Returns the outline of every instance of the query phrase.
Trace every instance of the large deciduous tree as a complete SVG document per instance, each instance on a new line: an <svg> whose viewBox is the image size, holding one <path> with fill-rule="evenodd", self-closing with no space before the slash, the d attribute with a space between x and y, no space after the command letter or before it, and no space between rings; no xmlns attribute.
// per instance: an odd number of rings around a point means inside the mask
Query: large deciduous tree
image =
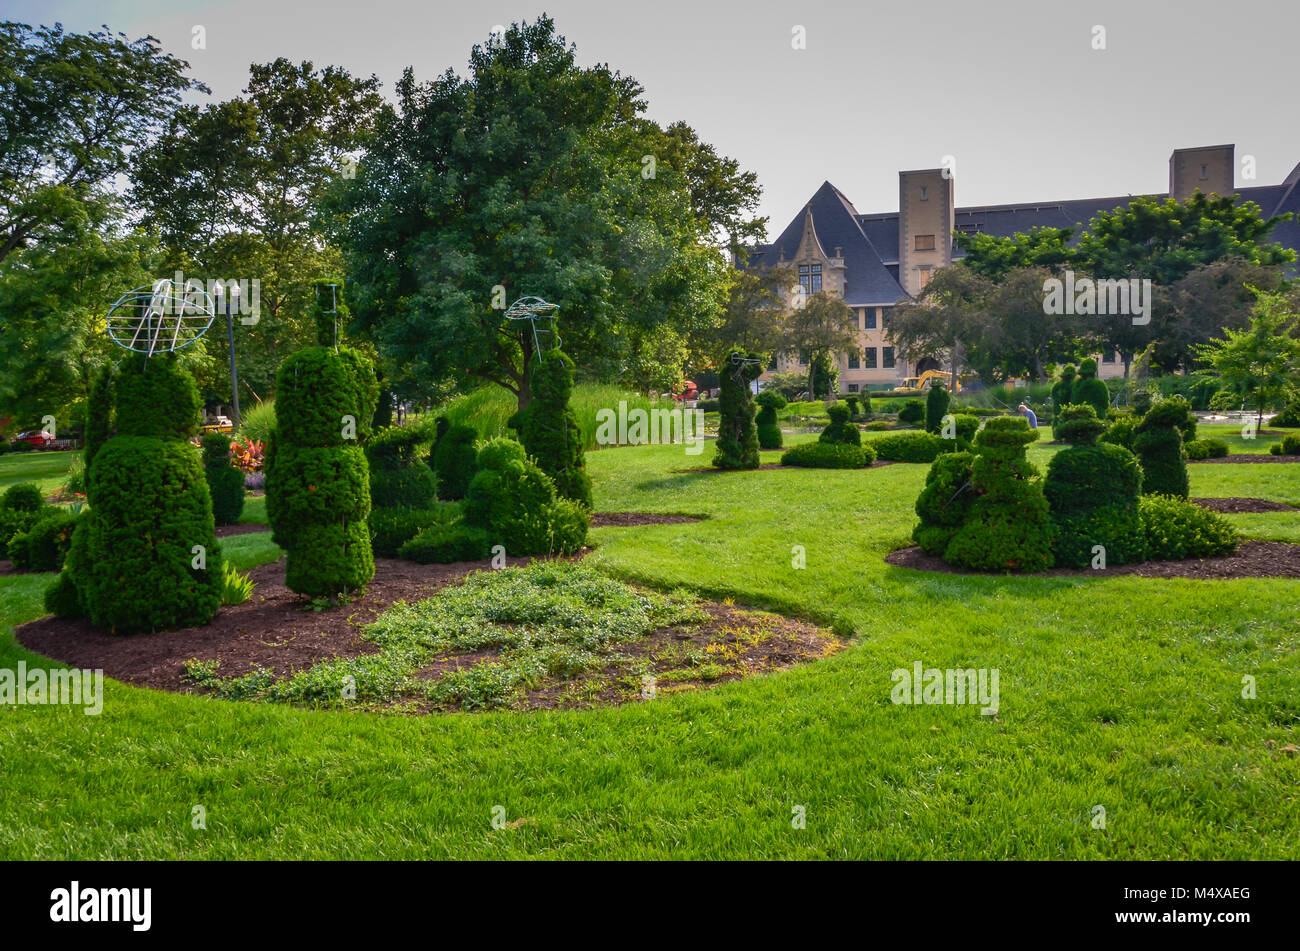
<svg viewBox="0 0 1300 951"><path fill-rule="evenodd" d="M1194 346L1195 353L1224 379L1258 407L1258 423L1262 426L1262 415L1268 405L1279 402L1300 369L1300 317L1293 302L1284 293L1253 289L1257 298L1248 327L1242 331L1224 327L1222 339Z"/></svg>

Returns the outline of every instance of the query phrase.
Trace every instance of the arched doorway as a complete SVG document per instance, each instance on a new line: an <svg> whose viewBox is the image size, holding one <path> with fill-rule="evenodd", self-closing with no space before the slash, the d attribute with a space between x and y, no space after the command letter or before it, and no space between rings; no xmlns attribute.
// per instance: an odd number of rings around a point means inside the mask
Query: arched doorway
<svg viewBox="0 0 1300 951"><path fill-rule="evenodd" d="M926 357L917 362L915 375L919 376L931 370L941 370L942 366L938 360L932 357Z"/></svg>

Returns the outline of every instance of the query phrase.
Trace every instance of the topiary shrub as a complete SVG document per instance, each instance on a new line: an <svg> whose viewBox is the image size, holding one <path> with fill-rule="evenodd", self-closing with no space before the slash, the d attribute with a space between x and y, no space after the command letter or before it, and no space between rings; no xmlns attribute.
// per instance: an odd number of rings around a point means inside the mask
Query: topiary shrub
<svg viewBox="0 0 1300 951"><path fill-rule="evenodd" d="M21 483L8 487L0 501L0 509L17 512L38 513L46 507L46 503L37 485L33 483Z"/></svg>
<svg viewBox="0 0 1300 951"><path fill-rule="evenodd" d="M1181 397L1171 397L1154 406L1136 427L1133 447L1139 458L1143 471L1143 492L1187 498L1189 489L1188 475L1183 454L1183 444L1180 428L1185 422L1190 407Z"/></svg>
<svg viewBox="0 0 1300 951"><path fill-rule="evenodd" d="M60 571L71 544L72 534L80 517L67 510L52 508L48 514L43 514L27 531L16 533L9 542L9 555L16 568L32 571Z"/></svg>
<svg viewBox="0 0 1300 951"><path fill-rule="evenodd" d="M157 631L207 623L219 609L223 559L214 532L212 501L199 452L186 440L197 432L201 404L195 382L171 354L125 360L114 379L117 433L96 452L88 476L89 514L75 530L65 568L77 586L80 602L91 622L116 634Z"/></svg>
<svg viewBox="0 0 1300 951"><path fill-rule="evenodd" d="M781 465L814 468L860 468L870 465L875 459L875 453L870 445L860 446L842 442L822 442L818 441L799 445L786 450L781 457Z"/></svg>
<svg viewBox="0 0 1300 951"><path fill-rule="evenodd" d="M44 500L38 487L30 482L10 486L0 498L0 558L9 557L9 543L15 534L26 532L51 509Z"/></svg>
<svg viewBox="0 0 1300 951"><path fill-rule="evenodd" d="M1213 438L1197 439L1185 442L1184 449L1189 460L1199 460L1226 457L1229 453L1229 446L1224 440Z"/></svg>
<svg viewBox="0 0 1300 951"><path fill-rule="evenodd" d="M850 393L840 397L849 409L849 418L853 419L859 416L859 399L857 393Z"/></svg>
<svg viewBox="0 0 1300 951"><path fill-rule="evenodd" d="M1270 426L1290 428L1300 427L1300 400L1294 400L1270 420Z"/></svg>
<svg viewBox="0 0 1300 951"><path fill-rule="evenodd" d="M1135 437L1135 430L1138 420L1131 416L1124 416L1111 421L1107 429L1099 438L1101 442L1114 444L1132 450Z"/></svg>
<svg viewBox="0 0 1300 951"><path fill-rule="evenodd" d="M928 391L926 401L925 430L937 435L942 427L943 419L948 413L951 397L948 390L943 386L932 385Z"/></svg>
<svg viewBox="0 0 1300 951"><path fill-rule="evenodd" d="M898 422L908 425L915 425L924 419L926 414L926 409L924 404L919 399L908 399L900 409L898 413Z"/></svg>
<svg viewBox="0 0 1300 951"><path fill-rule="evenodd" d="M1222 516L1180 498L1158 495L1144 495L1139 502L1139 511L1149 558L1153 560L1174 560L1215 557L1230 554L1236 550L1239 537L1234 527Z"/></svg>
<svg viewBox="0 0 1300 951"><path fill-rule="evenodd" d="M576 414L570 405L573 385L574 362L559 349L544 354L536 366L532 378L533 399L524 414L519 427L520 440L527 452L553 481L560 497L571 499L590 509L592 505L592 490L590 478L586 472L582 437Z"/></svg>
<svg viewBox="0 0 1300 951"><path fill-rule="evenodd" d="M424 564L475 561L487 558L490 553L488 533L482 529L468 525L461 521L450 524L442 524L428 527L402 545L399 553L401 558Z"/></svg>
<svg viewBox="0 0 1300 951"><path fill-rule="evenodd" d="M861 405L861 413L864 417L872 415L873 410L869 391L863 388L857 395Z"/></svg>
<svg viewBox="0 0 1300 951"><path fill-rule="evenodd" d="M925 485L915 505L915 510L921 521L912 534L913 540L928 554L942 556L965 520L975 496L971 475L975 455L963 451L943 454L935 460L927 475Z"/></svg>
<svg viewBox="0 0 1300 951"><path fill-rule="evenodd" d="M206 435L202 438L203 465L212 501L214 520L216 525L229 525L237 523L245 505L244 474L230 463L230 439L224 435L215 433Z"/></svg>
<svg viewBox="0 0 1300 951"><path fill-rule="evenodd" d="M953 448L953 443L935 435L923 432L900 432L877 438L869 444L875 449L878 459L897 462L931 463L941 454Z"/></svg>
<svg viewBox="0 0 1300 951"><path fill-rule="evenodd" d="M1105 383L1097 378L1098 366L1095 359L1089 358L1081 361L1078 377L1073 381L1069 402L1075 404L1086 404L1091 405L1099 419L1105 419L1108 411L1110 399L1108 390Z"/></svg>
<svg viewBox="0 0 1300 951"><path fill-rule="evenodd" d="M971 414L959 413L957 414L946 414L941 420L939 432L941 438L955 442L960 449L969 450L980 425L980 417Z"/></svg>
<svg viewBox="0 0 1300 951"><path fill-rule="evenodd" d="M374 565L367 519L370 509L369 467L360 443L369 437L378 391L371 362L351 349L316 346L290 355L282 362L277 375L277 427L267 449L265 464L267 509L275 543L286 549L286 586L308 597L333 597L341 593L362 588L373 577Z"/></svg>
<svg viewBox="0 0 1300 951"><path fill-rule="evenodd" d="M861 435L856 425L849 421L850 413L848 407L837 404L826 407L830 422L823 430L819 437L819 443L839 443L857 446L861 445Z"/></svg>
<svg viewBox="0 0 1300 951"><path fill-rule="evenodd" d="M1087 567L1093 563L1095 545L1103 546L1106 565L1118 565L1142 560L1145 556L1145 543L1138 511L1143 473L1134 455L1120 445L1096 442L1106 427L1089 404L1067 404L1060 412L1060 432L1072 446L1057 453L1049 462L1043 488L1055 527L1054 560L1060 566Z"/></svg>
<svg viewBox="0 0 1300 951"><path fill-rule="evenodd" d="M463 512L459 503L435 503L433 508L373 508L367 519L371 538L372 550L377 557L398 557L402 545L427 528L437 525L449 524L462 518Z"/></svg>
<svg viewBox="0 0 1300 951"><path fill-rule="evenodd" d="M408 425L375 431L365 445L364 451L368 462L371 503L373 508L426 508L436 500L436 480L433 472L424 461L423 454L434 438L431 424Z"/></svg>
<svg viewBox="0 0 1300 951"><path fill-rule="evenodd" d="M1052 566L1054 533L1047 501L1037 480L1037 471L1025 458L1026 446L1039 436L1023 417L997 417L988 421L976 437L976 455L971 467L971 482L975 497L961 527L952 537L942 557L949 563L972 570L995 571L1040 571Z"/></svg>
<svg viewBox="0 0 1300 951"><path fill-rule="evenodd" d="M70 573L65 569L45 591L43 599L45 610L61 618L72 619L85 617L77 587Z"/></svg>
<svg viewBox="0 0 1300 951"><path fill-rule="evenodd" d="M1153 396L1150 390L1145 389L1137 391L1134 395L1133 404L1133 414L1138 417L1144 416L1151 408L1153 404Z"/></svg>
<svg viewBox="0 0 1300 951"><path fill-rule="evenodd" d="M778 422L777 411L787 405L785 397L777 391L768 389L758 394L754 401L759 408L756 418L757 435L760 449L777 449L783 446L783 436Z"/></svg>
<svg viewBox="0 0 1300 951"><path fill-rule="evenodd" d="M448 427L437 439L431 454L432 464L435 473L437 498L446 501L453 501L463 499L477 470L478 451L474 448L478 438L475 430L467 425L447 426L445 419L439 418L439 427Z"/></svg>
<svg viewBox="0 0 1300 951"><path fill-rule="evenodd" d="M720 411L719 434L712 463L714 467L728 470L757 468L760 464L759 445L754 419L755 407L750 385L762 372L763 361L752 360L740 352L733 352L720 370Z"/></svg>
<svg viewBox="0 0 1300 951"><path fill-rule="evenodd" d="M83 452L84 471L89 472L94 456L98 450L110 436L112 428L113 405L112 386L113 368L111 364L103 367L93 377L89 388Z"/></svg>
<svg viewBox="0 0 1300 951"><path fill-rule="evenodd" d="M1053 401L1053 409L1058 410L1072 402L1073 385L1077 374L1077 368L1072 364L1066 364L1061 368L1059 380L1052 386L1051 393Z"/></svg>
<svg viewBox="0 0 1300 951"><path fill-rule="evenodd" d="M1280 442L1272 444L1269 448L1270 454L1279 456L1284 455L1300 455L1300 434L1286 434Z"/></svg>
<svg viewBox="0 0 1300 951"><path fill-rule="evenodd" d="M512 440L500 438L489 441L479 452L477 472L471 482L465 499L464 520L467 525L483 529L493 544L502 544L509 555L574 554L585 543L589 522L586 508L571 500L557 498L553 482L537 465L527 458L524 448Z"/></svg>

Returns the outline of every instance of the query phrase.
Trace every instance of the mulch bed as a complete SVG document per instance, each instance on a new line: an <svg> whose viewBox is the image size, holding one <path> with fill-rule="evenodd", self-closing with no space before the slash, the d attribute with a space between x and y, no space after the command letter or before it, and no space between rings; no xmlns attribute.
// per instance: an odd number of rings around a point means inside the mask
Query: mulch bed
<svg viewBox="0 0 1300 951"><path fill-rule="evenodd" d="M1264 453L1262 454L1230 454L1222 457L1197 460L1188 460L1188 464L1261 463L1293 463L1300 462L1300 456L1294 455L1285 455L1277 456Z"/></svg>
<svg viewBox="0 0 1300 951"><path fill-rule="evenodd" d="M1173 561L1156 561L1110 567L1104 570L1058 568L1027 574L1021 577L1130 575L1145 577L1211 579L1225 579L1255 577L1300 577L1300 545L1278 542L1244 541L1233 555L1207 559L1192 559ZM889 553L884 559L888 564L898 567L953 574L994 574L968 571L950 565L937 556L928 555L915 545Z"/></svg>
<svg viewBox="0 0 1300 951"><path fill-rule="evenodd" d="M671 474L706 474L710 473L717 474L732 472L756 471L751 469L726 470L710 466L698 468L670 470ZM813 467L790 466L777 463L766 463L758 466L758 470L791 470L808 469ZM864 468L878 468L895 464L891 461L877 460Z"/></svg>
<svg viewBox="0 0 1300 951"><path fill-rule="evenodd" d="M271 530L269 525L252 523L239 523L239 524L216 526L215 531L216 538L222 538L262 532L267 532Z"/></svg>
<svg viewBox="0 0 1300 951"><path fill-rule="evenodd" d="M375 646L361 637L362 628L397 600L417 601L483 567L482 562L428 565L393 559L376 559L376 573L364 596L334 608L314 611L303 597L284 586L284 559L254 568L248 573L257 586L251 599L243 604L223 607L210 624L175 631L119 637L104 632L83 619L71 620L51 616L15 627L15 637L26 648L76 667L102 669L108 676L133 685L173 690L191 690L180 681L183 665L188 659L220 659L222 676L239 676L259 666L274 667L279 675L308 667L327 659L376 652ZM529 560L510 558L510 564L524 564Z"/></svg>
<svg viewBox="0 0 1300 951"><path fill-rule="evenodd" d="M699 517L654 513L620 512L611 513L592 513L590 527L618 527L660 524L673 524L698 522L703 520Z"/></svg>
<svg viewBox="0 0 1300 951"><path fill-rule="evenodd" d="M1228 514L1243 513L1259 513L1283 511L1297 511L1296 507L1288 504L1274 501L1254 498L1229 497L1225 498L1191 498L1190 501L1202 507L1216 512Z"/></svg>

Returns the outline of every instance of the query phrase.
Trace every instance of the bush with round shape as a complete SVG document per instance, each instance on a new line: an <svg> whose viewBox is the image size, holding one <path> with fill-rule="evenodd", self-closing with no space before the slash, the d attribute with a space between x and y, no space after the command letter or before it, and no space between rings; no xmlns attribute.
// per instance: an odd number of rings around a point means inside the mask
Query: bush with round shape
<svg viewBox="0 0 1300 951"><path fill-rule="evenodd" d="M100 369L92 379L89 391L83 453L83 463L87 472L90 468L95 454L109 437L112 429L113 404L112 387L113 368L111 364Z"/></svg>
<svg viewBox="0 0 1300 951"><path fill-rule="evenodd" d="M23 483L11 486L0 500L0 558L8 557L8 548L11 540L16 534L26 532L52 508L44 500L38 487L32 483Z"/></svg>
<svg viewBox="0 0 1300 951"><path fill-rule="evenodd" d="M439 500L452 501L463 499L476 472L478 452L475 447L478 438L475 430L466 424L447 427L437 439L431 455L436 481L437 496ZM446 425L445 420L440 418L439 425Z"/></svg>
<svg viewBox="0 0 1300 951"><path fill-rule="evenodd" d="M574 363L563 351L553 350L544 354L533 371L532 384L533 398L521 422L519 430L520 441L539 466L554 481L558 496L571 499L591 509L592 504L592 490L590 478L586 471L582 437L576 414L570 404L573 386Z"/></svg>
<svg viewBox="0 0 1300 951"><path fill-rule="evenodd" d="M1107 424L1098 415L1090 404L1067 404L1060 409L1056 424L1056 437L1074 446L1094 446L1101 435L1107 431Z"/></svg>
<svg viewBox="0 0 1300 951"><path fill-rule="evenodd" d="M482 529L468 525L462 521L449 524L439 524L424 529L401 546L399 556L404 559L424 564L486 560L490 553L488 533Z"/></svg>
<svg viewBox="0 0 1300 951"><path fill-rule="evenodd" d="M229 525L237 523L245 505L244 474L230 463L230 440L225 434L213 433L204 436L202 440L203 465L211 496L215 525Z"/></svg>
<svg viewBox="0 0 1300 951"><path fill-rule="evenodd" d="M9 555L16 568L32 571L61 571L79 516L66 509L52 508L50 512L42 516L26 531L15 534L9 544Z"/></svg>
<svg viewBox="0 0 1300 951"><path fill-rule="evenodd" d="M1180 428L1185 422L1189 410L1188 405L1181 397L1172 397L1155 405L1136 427L1133 448L1140 460L1143 471L1143 492L1187 498L1189 489L1188 475L1183 454L1183 442Z"/></svg>
<svg viewBox="0 0 1300 951"><path fill-rule="evenodd" d="M921 422L926 416L926 409L924 404L918 399L908 399L900 409L898 413L899 422L908 425L915 425Z"/></svg>
<svg viewBox="0 0 1300 951"><path fill-rule="evenodd" d="M928 390L926 402L925 428L927 432L938 434L942 428L943 419L948 413L951 400L951 395L945 387L933 384Z"/></svg>
<svg viewBox="0 0 1300 951"><path fill-rule="evenodd" d="M1093 407L1099 419L1105 419L1110 403L1109 392L1104 382L1097 378L1098 366L1095 359L1089 358L1081 362L1078 376L1073 383L1069 402L1075 404L1087 404Z"/></svg>
<svg viewBox="0 0 1300 951"><path fill-rule="evenodd" d="M832 404L826 408L830 422L823 430L819 437L819 442L826 443L840 443L857 446L861 444L861 434L856 425L849 421L850 413L847 406Z"/></svg>
<svg viewBox="0 0 1300 951"><path fill-rule="evenodd" d="M462 517L461 506L457 503L436 503L432 508L373 508L368 518L372 549L376 557L398 557L402 545L427 528L459 521Z"/></svg>
<svg viewBox="0 0 1300 951"><path fill-rule="evenodd" d="M369 435L378 393L373 367L368 359L350 349L318 346L293 353L282 362L277 375L277 427L267 449L265 465L267 508L275 543L286 549L286 586L307 597L329 597L364 587L373 576L374 565L367 519L370 509L369 467L361 445Z"/></svg>
<svg viewBox="0 0 1300 951"><path fill-rule="evenodd" d="M948 562L968 569L986 571L1040 571L1052 566L1054 533L1047 501L1037 480L1037 471L1025 458L1026 447L1038 437L1037 431L1029 428L1027 419L1018 416L991 418L976 436L976 454L971 466L971 481L975 497L964 521L947 546L943 557Z"/></svg>
<svg viewBox="0 0 1300 951"><path fill-rule="evenodd" d="M938 436L923 432L898 432L872 440L870 444L875 450L878 458L885 461L919 463L931 463L940 455L955 448L952 440L945 440Z"/></svg>
<svg viewBox="0 0 1300 951"><path fill-rule="evenodd" d="M1270 422L1270 426L1290 428L1300 427L1300 400L1291 400L1284 409L1273 417Z"/></svg>
<svg viewBox="0 0 1300 951"><path fill-rule="evenodd" d="M1051 393L1053 401L1053 408L1057 410L1072 402L1073 385L1077 374L1077 368L1072 364L1066 364L1061 368L1059 380L1052 386Z"/></svg>
<svg viewBox="0 0 1300 951"><path fill-rule="evenodd" d="M368 461L371 502L374 508L424 508L436 501L436 481L433 472L424 461L423 453L432 440L432 426L416 424L407 426L396 426L374 431L364 450Z"/></svg>
<svg viewBox="0 0 1300 951"><path fill-rule="evenodd" d="M785 451L781 458L781 465L812 468L860 468L868 466L875 460L875 451L869 444L861 446L842 442L818 442L800 444Z"/></svg>
<svg viewBox="0 0 1300 951"><path fill-rule="evenodd" d="M1100 442L1119 445L1131 451L1135 437L1135 429L1139 420L1132 416L1122 416L1110 422L1106 430L1099 438Z"/></svg>
<svg viewBox="0 0 1300 951"><path fill-rule="evenodd" d="M783 438L776 411L788 405L785 397L777 391L769 389L758 394L754 401L759 408L755 421L760 449L777 449L783 446Z"/></svg>
<svg viewBox="0 0 1300 951"><path fill-rule="evenodd" d="M725 361L719 373L720 391L720 412L719 433L712 462L714 467L729 470L757 468L760 463L758 438L755 423L755 405L750 385L762 372L762 361L745 362L748 355L735 352Z"/></svg>
<svg viewBox="0 0 1300 951"><path fill-rule="evenodd" d="M975 496L971 475L974 456L971 452L944 453L935 460L927 474L925 485L915 505L915 510L921 521L913 531L913 540L928 554L941 556L965 520Z"/></svg>
<svg viewBox="0 0 1300 951"><path fill-rule="evenodd" d="M45 590L43 602L46 611L60 618L73 619L84 617L84 610L81 605L78 589L70 573L66 570L61 572L52 584Z"/></svg>
<svg viewBox="0 0 1300 951"><path fill-rule="evenodd" d="M841 398L848 408L850 414L849 418L852 419L859 416L859 399L857 393L850 393L842 396Z"/></svg>
<svg viewBox="0 0 1300 951"><path fill-rule="evenodd" d="M1286 434L1280 442L1272 444L1269 448L1270 454L1278 456L1287 455L1300 455L1300 434Z"/></svg>
<svg viewBox="0 0 1300 951"><path fill-rule="evenodd" d="M493 546L500 543L511 556L575 553L585 543L589 520L585 507L571 500L557 498L553 482L527 455L523 447L512 440L499 438L490 441L480 450L477 462L478 471L470 483L464 504L465 524L485 530Z"/></svg>
<svg viewBox="0 0 1300 951"><path fill-rule="evenodd" d="M1184 449L1189 460L1200 460L1226 457L1229 453L1229 446L1224 440L1213 438L1197 439L1185 442Z"/></svg>
<svg viewBox="0 0 1300 951"><path fill-rule="evenodd" d="M37 484L31 483L21 483L8 487L0 501L0 509L18 512L35 513L39 512L47 506Z"/></svg>
<svg viewBox="0 0 1300 951"><path fill-rule="evenodd" d="M1139 512L1147 549L1147 557L1152 560L1175 560L1216 557L1234 553L1240 538L1235 528L1219 514L1177 497L1161 495L1144 495L1139 502Z"/></svg>

